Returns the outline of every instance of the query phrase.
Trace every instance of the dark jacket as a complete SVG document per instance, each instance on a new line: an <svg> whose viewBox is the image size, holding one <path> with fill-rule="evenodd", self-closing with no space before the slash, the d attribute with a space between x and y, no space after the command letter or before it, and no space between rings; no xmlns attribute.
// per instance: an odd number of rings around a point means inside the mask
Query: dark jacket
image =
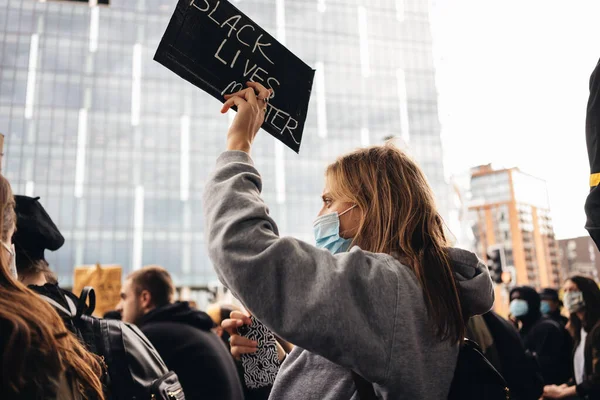
<svg viewBox="0 0 600 400"><path fill-rule="evenodd" d="M71 292L61 288L58 284L51 283L47 283L43 286L29 285L28 288L40 295L50 298L62 306L65 310L71 310L66 299L68 297L72 300L72 304L79 308L79 298ZM64 315L59 311L57 310L63 319L66 327L69 330L83 342L85 342L78 329L70 318ZM84 304L83 309L88 309Z"/></svg>
<svg viewBox="0 0 600 400"><path fill-rule="evenodd" d="M43 295L52 299L57 302L65 308L69 309L68 302L64 299L69 296L77 306L79 303L78 297L69 291L61 288L56 284L51 283L47 283L44 286L30 285L27 287L40 295Z"/></svg>
<svg viewBox="0 0 600 400"><path fill-rule="evenodd" d="M525 332L521 331L521 335L523 339L525 347L535 354L541 369L545 384L555 384L560 385L569 381L571 374L571 369L569 361L572 350L572 345L566 332L558 322L546 317L541 317L530 326Z"/></svg>
<svg viewBox="0 0 600 400"><path fill-rule="evenodd" d="M598 322L588 334L586 340L584 351L585 367L584 366L585 377L584 381L577 386L577 394L584 399L600 399L600 322Z"/></svg>
<svg viewBox="0 0 600 400"><path fill-rule="evenodd" d="M542 317L540 310L540 296L533 288L524 286L515 288L511 292L511 300L514 292L518 292L521 299L527 301L529 309L528 314L518 318L522 323L520 334L526 349L535 355L540 366L545 385L554 384L560 385L568 382L571 377L572 351L572 340L567 331L557 322L547 317Z"/></svg>
<svg viewBox="0 0 600 400"><path fill-rule="evenodd" d="M565 327L569 321L569 319L561 314L559 309L555 311L545 315L547 317L557 322L563 327Z"/></svg>
<svg viewBox="0 0 600 400"><path fill-rule="evenodd" d="M589 86L590 92L586 113L586 140L590 170L590 192L586 200L585 206L585 210L587 218L585 226L596 245L600 250L600 148L600 60L596 66L590 78Z"/></svg>
<svg viewBox="0 0 600 400"><path fill-rule="evenodd" d="M163 359L169 369L174 371L178 375L187 400L243 400L242 388L234 362L220 338L211 331L213 323L210 317L205 313L192 309L187 302L178 302L157 308L142 317L138 324L139 328L149 339Z"/></svg>
<svg viewBox="0 0 600 400"><path fill-rule="evenodd" d="M543 392L544 383L541 375L539 366L532 355L525 348L518 332L512 324L493 312L490 312L483 315L484 320L493 338L497 352L499 364L499 371L505 379L511 391L512 399L517 400L538 400Z"/></svg>

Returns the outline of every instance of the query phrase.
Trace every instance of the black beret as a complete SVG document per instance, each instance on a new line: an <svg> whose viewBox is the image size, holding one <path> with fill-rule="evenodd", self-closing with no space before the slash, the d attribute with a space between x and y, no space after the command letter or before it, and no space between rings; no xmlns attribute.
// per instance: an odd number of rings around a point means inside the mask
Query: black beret
<svg viewBox="0 0 600 400"><path fill-rule="evenodd" d="M15 211L17 216L16 231L13 237L13 241L15 248L17 264L33 262L40 260L45 260L43 252L47 249L53 251L58 250L64 243L65 239L56 226L39 201L39 197L34 198L20 195L15 195Z"/></svg>
<svg viewBox="0 0 600 400"><path fill-rule="evenodd" d="M548 300L559 301L559 294L557 290L550 288L545 288L539 293L542 300Z"/></svg>

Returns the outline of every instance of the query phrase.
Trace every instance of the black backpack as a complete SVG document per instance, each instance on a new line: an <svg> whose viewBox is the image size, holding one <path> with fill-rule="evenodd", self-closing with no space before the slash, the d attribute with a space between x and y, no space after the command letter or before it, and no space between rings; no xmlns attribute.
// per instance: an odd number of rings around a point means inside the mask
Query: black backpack
<svg viewBox="0 0 600 400"><path fill-rule="evenodd" d="M448 400L511 400L510 391L504 379L501 375L484 356L479 347L475 342L465 338L460 349L456 367L448 398ZM353 379L358 392L360 400L377 400L372 384L367 381L352 370Z"/></svg>
<svg viewBox="0 0 600 400"><path fill-rule="evenodd" d="M143 333L136 326L118 320L102 319L91 316L95 306L95 294L93 288L87 286L82 292L77 305L69 296L64 295L69 309L65 308L55 300L47 296L40 295L60 313L68 328L78 336L90 351L102 358L105 375L103 380L106 398L112 400L152 399L161 400L181 400L185 399L182 387L176 374L168 370L159 354ZM85 304L89 297L89 306Z"/></svg>
<svg viewBox="0 0 600 400"><path fill-rule="evenodd" d="M503 377L485 357L476 342L468 339L464 339L459 354L456 368L450 390L448 400L473 400L477 399L496 400L511 400L511 394L507 384Z"/></svg>

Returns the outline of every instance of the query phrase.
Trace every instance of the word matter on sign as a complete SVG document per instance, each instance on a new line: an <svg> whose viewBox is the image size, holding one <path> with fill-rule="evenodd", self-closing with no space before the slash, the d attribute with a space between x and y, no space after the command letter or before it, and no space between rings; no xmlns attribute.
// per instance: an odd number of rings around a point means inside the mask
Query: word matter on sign
<svg viewBox="0 0 600 400"><path fill-rule="evenodd" d="M258 82L273 90L262 128L296 152L299 153L315 71L297 57L228 1L224 0L179 0L173 15L157 50L154 59L180 76L223 102L225 94L233 93L244 88L247 81Z"/></svg>

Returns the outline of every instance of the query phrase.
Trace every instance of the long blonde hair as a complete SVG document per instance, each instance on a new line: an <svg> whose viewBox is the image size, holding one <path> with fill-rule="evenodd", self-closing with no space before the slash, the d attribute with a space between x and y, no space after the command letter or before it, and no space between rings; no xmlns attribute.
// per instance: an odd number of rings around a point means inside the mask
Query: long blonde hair
<svg viewBox="0 0 600 400"><path fill-rule="evenodd" d="M0 341L2 357L0 361L0 398L49 398L56 395L60 376L65 373L76 385L85 398L104 399L101 382L102 369L96 356L88 352L74 335L68 332L61 318L51 306L32 291L13 278L8 271L8 255L6 251L0 251ZM13 195L9 182L0 174L0 207L2 226L2 239L14 228L15 216Z"/></svg>
<svg viewBox="0 0 600 400"><path fill-rule="evenodd" d="M457 286L447 253L448 243L444 231L443 221L436 208L433 194L421 169L409 156L389 143L384 145L360 149L339 158L326 169L326 177L330 193L334 197L355 204L363 212L357 232L351 244L369 252L390 254L396 256L414 272L423 290L425 301L429 315L435 327L435 334L440 340L458 342L463 339L465 332L464 319Z"/></svg>

